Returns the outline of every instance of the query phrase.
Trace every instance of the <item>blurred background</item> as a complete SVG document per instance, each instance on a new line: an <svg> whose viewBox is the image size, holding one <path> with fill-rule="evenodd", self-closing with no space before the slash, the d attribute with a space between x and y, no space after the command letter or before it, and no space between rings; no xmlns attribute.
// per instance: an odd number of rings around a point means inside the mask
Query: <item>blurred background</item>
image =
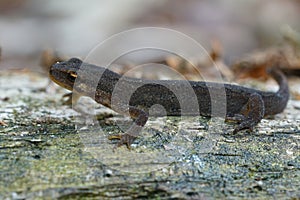
<svg viewBox="0 0 300 200"><path fill-rule="evenodd" d="M211 49L212 41L218 40L223 47L223 58L229 65L239 57L254 50L261 49L276 45L281 41L283 27L289 26L300 32L300 2L296 0L242 0L229 0L225 1L219 0L142 0L116 0L112 1L96 0L78 0L74 1L64 0L50 0L46 1L34 0L0 0L0 25L1 69L10 68L31 68L39 66L41 55L44 49L51 49L59 54L71 57L75 56L83 58L98 44L113 34L136 27L153 26L171 28L182 32L195 39L207 49Z"/></svg>

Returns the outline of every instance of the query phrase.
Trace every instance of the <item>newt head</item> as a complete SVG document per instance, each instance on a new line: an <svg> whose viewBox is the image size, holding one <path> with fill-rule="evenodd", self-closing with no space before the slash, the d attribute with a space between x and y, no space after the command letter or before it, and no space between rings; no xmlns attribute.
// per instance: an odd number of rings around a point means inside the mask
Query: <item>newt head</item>
<svg viewBox="0 0 300 200"><path fill-rule="evenodd" d="M98 66L82 62L82 61L76 58L71 58L70 60L62 62L57 63L51 66L49 74L50 78L56 83L62 87L75 92L84 96L88 96L93 97L95 96L95 92L105 92L112 93L115 84L119 79L120 75L117 74L103 67Z"/></svg>
<svg viewBox="0 0 300 200"><path fill-rule="evenodd" d="M71 58L70 60L62 62L55 63L55 64L51 66L49 73L49 76L53 82L54 81L57 84L69 90L72 90L75 82L76 77L77 79L77 74L79 70L81 65L82 65L82 61L79 59L75 58Z"/></svg>

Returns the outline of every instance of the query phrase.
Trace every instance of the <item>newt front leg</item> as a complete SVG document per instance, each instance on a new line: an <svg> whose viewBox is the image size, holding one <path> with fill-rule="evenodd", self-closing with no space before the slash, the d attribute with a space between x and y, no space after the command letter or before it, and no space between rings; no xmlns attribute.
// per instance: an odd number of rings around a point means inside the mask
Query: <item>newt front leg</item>
<svg viewBox="0 0 300 200"><path fill-rule="evenodd" d="M130 148L130 146L138 136L142 130L148 119L148 113L147 113L144 111L135 107L130 106L129 111L130 117L136 120L134 122L130 127L124 134L118 135L113 135L107 138L110 140L118 139L119 141L116 147L119 147L125 144L129 150Z"/></svg>

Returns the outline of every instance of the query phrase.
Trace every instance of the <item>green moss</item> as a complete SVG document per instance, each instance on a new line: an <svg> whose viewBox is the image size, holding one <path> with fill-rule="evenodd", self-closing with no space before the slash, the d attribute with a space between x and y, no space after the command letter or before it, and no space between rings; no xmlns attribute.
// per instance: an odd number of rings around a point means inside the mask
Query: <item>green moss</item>
<svg viewBox="0 0 300 200"><path fill-rule="evenodd" d="M242 132L236 135L229 134L232 126L222 123L209 122L207 118L189 118L169 117L165 119L151 118L141 135L134 144L130 152L124 147L113 150L115 143L106 139L108 135L122 133L122 127L118 126L119 122L130 126L130 120L117 116L116 120L110 115L99 114L95 124L84 124L84 118L78 123L78 119L71 108L61 105L60 100L62 93L50 96L43 93L37 93L17 96L10 96L10 102L1 102L0 107L2 113L8 112L8 107L15 107L7 113L5 120L8 126L0 128L0 198L23 198L46 199L58 198L63 199L136 198L147 199L165 199L170 198L185 199L192 198L196 199L215 198L267 199L271 196L278 198L299 198L300 168L299 131L288 135L278 131L273 134L263 134Z"/></svg>

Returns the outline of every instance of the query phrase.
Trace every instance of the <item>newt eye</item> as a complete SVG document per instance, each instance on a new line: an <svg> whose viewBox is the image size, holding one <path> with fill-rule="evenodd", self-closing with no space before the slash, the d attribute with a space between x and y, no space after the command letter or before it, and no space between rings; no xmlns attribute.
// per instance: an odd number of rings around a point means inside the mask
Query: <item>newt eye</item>
<svg viewBox="0 0 300 200"><path fill-rule="evenodd" d="M77 73L72 71L70 73L69 71L70 76L74 78L77 78Z"/></svg>

